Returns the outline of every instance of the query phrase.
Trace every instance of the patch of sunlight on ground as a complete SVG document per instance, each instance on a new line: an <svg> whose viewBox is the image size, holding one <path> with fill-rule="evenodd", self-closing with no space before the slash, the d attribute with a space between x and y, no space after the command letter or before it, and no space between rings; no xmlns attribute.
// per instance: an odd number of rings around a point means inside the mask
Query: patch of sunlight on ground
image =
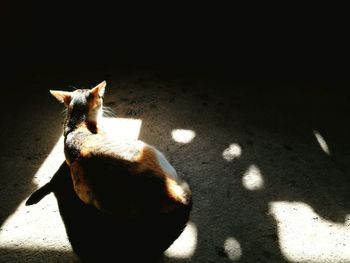
<svg viewBox="0 0 350 263"><path fill-rule="evenodd" d="M335 223L322 218L307 204L300 202L281 202L271 202L269 205L270 212L274 217L277 223L280 247L283 254L287 259L293 262L350 262L350 215L348 215L345 224Z"/></svg>
<svg viewBox="0 0 350 263"><path fill-rule="evenodd" d="M184 230L177 240L164 252L165 256L169 257L178 258L189 258L194 254L197 244L197 229L194 223L190 222L189 222Z"/></svg>
<svg viewBox="0 0 350 263"><path fill-rule="evenodd" d="M109 137L116 141L133 140L135 140L139 138L139 136L142 124L142 120L140 119L117 118L103 118L102 120L102 124L100 128L107 133Z"/></svg>
<svg viewBox="0 0 350 263"><path fill-rule="evenodd" d="M259 168L258 167L254 165L250 165L247 170L244 174L242 178L242 183L245 189L246 188L248 190L253 191L262 189L264 186L264 181Z"/></svg>
<svg viewBox="0 0 350 263"><path fill-rule="evenodd" d="M65 228L60 216L56 200L52 193L50 194L34 206L25 207L25 200L19 205L17 209L5 222L1 227L0 236L0 248L6 248L11 249L15 248L22 249L34 249L32 250L42 249L68 251L72 249L65 233Z"/></svg>
<svg viewBox="0 0 350 263"><path fill-rule="evenodd" d="M234 261L239 260L242 255L242 250L240 244L235 238L231 237L230 237L225 240L224 247L226 253L229 259L233 260Z"/></svg>
<svg viewBox="0 0 350 263"><path fill-rule="evenodd" d="M23 249L44 250L42 249L65 251L71 251L71 247L66 235L65 228L60 216L56 200L53 194L49 194L38 203L32 206L25 206L25 200L21 203L13 214L9 216L0 229L0 248L12 249L16 248ZM110 118L103 120L102 127L114 140L131 140L138 139L141 127L142 121L138 119ZM40 187L50 181L52 177L64 161L63 142L63 137L62 135L33 178L33 182Z"/></svg>
<svg viewBox="0 0 350 263"><path fill-rule="evenodd" d="M231 143L233 144L230 144L228 148L227 148L223 151L222 156L225 160L229 161L233 161L236 158L240 157L242 153L242 149L240 145L235 143Z"/></svg>
<svg viewBox="0 0 350 263"><path fill-rule="evenodd" d="M176 129L171 132L171 133L173 140L180 143L189 143L193 140L196 135L196 133L195 132L191 130L181 129Z"/></svg>
<svg viewBox="0 0 350 263"><path fill-rule="evenodd" d="M330 155L330 151L328 146L324 138L323 137L318 131L314 130L313 132L322 150L328 155Z"/></svg>

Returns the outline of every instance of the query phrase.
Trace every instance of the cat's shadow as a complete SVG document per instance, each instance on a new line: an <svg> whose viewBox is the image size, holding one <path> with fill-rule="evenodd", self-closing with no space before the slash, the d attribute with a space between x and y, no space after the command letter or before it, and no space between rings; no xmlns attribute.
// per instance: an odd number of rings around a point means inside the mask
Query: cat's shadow
<svg viewBox="0 0 350 263"><path fill-rule="evenodd" d="M146 218L130 219L107 215L103 214L93 207L85 204L78 198L73 189L72 182L67 164L63 163L53 177L50 183L33 193L26 204L34 204L38 202L47 194L52 191L57 199L60 213L64 223L68 237L74 251L80 258L84 262L98 262L102 261L111 262L154 262L161 258L162 253L166 250L181 233L186 225L190 212L190 207L181 208L168 215L156 215Z"/></svg>

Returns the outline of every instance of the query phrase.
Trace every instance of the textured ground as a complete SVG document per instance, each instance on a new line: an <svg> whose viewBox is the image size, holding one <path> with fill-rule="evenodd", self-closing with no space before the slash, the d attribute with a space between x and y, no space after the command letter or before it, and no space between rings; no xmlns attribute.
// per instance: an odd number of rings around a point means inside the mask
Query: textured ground
<svg viewBox="0 0 350 263"><path fill-rule="evenodd" d="M62 143L57 143L60 137L63 117L61 113L63 109L48 93L49 89L70 89L69 85L90 87L106 78L108 83L104 103L114 110L118 118L130 119L130 136L136 136L139 131L139 138L159 148L176 168L191 184L194 204L189 223L183 234L159 262L199 262L350 262L350 203L349 96L335 87L334 83L314 84L259 82L251 83L219 80L205 75L190 75L164 74L154 70L126 70L122 68L105 66L81 70L34 70L29 74L23 74L2 93L2 110L0 180L0 262L80 262L71 249L55 196L51 194L34 206L27 207L23 204L33 191L50 180L62 162ZM143 244L135 240L135 254Z"/></svg>

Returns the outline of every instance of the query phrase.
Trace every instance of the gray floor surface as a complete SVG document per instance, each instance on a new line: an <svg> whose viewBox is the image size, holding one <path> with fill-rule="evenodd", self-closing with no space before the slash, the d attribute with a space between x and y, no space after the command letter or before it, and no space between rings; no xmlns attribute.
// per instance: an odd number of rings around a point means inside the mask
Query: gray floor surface
<svg viewBox="0 0 350 263"><path fill-rule="evenodd" d="M51 194L36 205L27 207L24 203L32 192L49 181L62 161L61 143L55 148L62 131L63 107L50 96L48 89L71 89L69 85L91 87L104 79L108 81L105 97L105 105L111 108L119 118L140 120L139 139L155 146L163 152L176 169L189 183L193 192L193 208L187 228L175 243L159 261L164 263L201 262L350 262L350 151L349 96L334 87L332 83L322 84L259 82L240 82L220 80L199 74L193 75L163 74L156 70L126 69L121 67L101 66L83 70L40 70L25 74L2 90L2 111L0 179L0 262L79 262L70 245L55 197ZM177 135L192 135L192 139L181 142ZM135 254L144 245L135 239ZM115 262L127 262L118 258L117 247Z"/></svg>

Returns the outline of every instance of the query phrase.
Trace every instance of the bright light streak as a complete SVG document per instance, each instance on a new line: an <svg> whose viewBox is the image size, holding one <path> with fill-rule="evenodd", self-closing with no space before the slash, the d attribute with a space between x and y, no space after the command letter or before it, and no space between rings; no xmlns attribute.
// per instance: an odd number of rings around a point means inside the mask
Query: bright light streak
<svg viewBox="0 0 350 263"><path fill-rule="evenodd" d="M328 155L330 155L330 151L328 146L324 138L323 137L318 131L314 130L313 132L322 150Z"/></svg>

